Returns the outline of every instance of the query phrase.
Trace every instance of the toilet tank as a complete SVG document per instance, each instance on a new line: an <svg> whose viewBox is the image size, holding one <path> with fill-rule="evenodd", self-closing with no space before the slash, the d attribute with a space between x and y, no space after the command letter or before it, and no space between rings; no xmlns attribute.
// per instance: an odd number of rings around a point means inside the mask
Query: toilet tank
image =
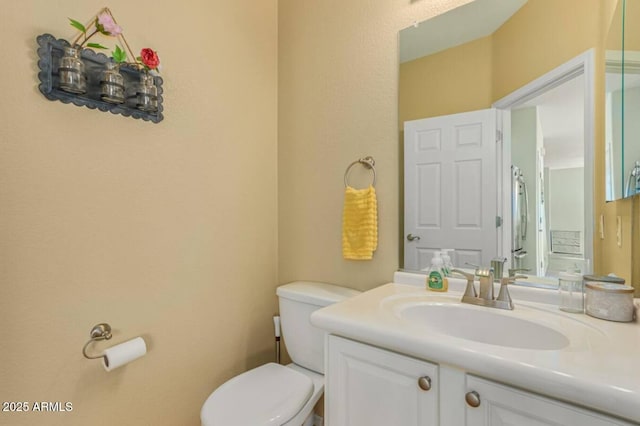
<svg viewBox="0 0 640 426"><path fill-rule="evenodd" d="M287 350L292 360L296 364L316 372L324 374L324 331L313 326L310 322L310 316L316 310L362 293L359 291L331 284L306 281L298 281L283 285L277 288L277 294L279 301L280 318L283 336Z"/></svg>

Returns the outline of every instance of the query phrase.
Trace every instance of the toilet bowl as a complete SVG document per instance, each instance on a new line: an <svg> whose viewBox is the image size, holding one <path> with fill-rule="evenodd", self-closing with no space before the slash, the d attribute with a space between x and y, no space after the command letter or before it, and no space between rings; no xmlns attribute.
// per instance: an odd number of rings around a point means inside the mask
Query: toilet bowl
<svg viewBox="0 0 640 426"><path fill-rule="evenodd" d="M361 292L331 284L303 281L298 281L278 287L277 292L279 302L282 331L289 354L293 362L286 366L274 363L265 364L234 377L217 388L206 400L201 410L202 426L313 426L313 408L324 392L324 332L312 326L309 320L311 313L318 309L356 295Z"/></svg>

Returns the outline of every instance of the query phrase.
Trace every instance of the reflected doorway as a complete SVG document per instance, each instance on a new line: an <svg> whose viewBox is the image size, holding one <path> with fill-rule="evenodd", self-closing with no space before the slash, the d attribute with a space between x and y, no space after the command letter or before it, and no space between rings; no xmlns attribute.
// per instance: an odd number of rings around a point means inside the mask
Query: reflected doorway
<svg viewBox="0 0 640 426"><path fill-rule="evenodd" d="M592 269L593 245L593 50L590 50L544 75L497 102L493 106L506 110L508 119L504 126L502 192L511 194L503 203L503 212L511 212L505 218L505 229L511 229L511 240L503 239L503 247L512 249L502 251L508 259L511 267L527 269L533 274L543 277L557 277L560 272L567 271L590 273Z"/></svg>

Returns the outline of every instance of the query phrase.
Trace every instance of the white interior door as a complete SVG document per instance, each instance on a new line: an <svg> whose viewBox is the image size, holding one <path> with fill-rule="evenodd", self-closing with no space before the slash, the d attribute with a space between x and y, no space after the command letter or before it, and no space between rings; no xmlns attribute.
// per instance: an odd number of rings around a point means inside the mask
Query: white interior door
<svg viewBox="0 0 640 426"><path fill-rule="evenodd" d="M497 110L489 109L404 122L404 164L405 190L404 245L405 269L423 269L429 266L434 251L444 248L456 249L451 258L455 266L463 266L465 262L488 266L490 261L498 253L498 234L496 230L496 219L498 208L497 180L499 164L496 157L497 127Z"/></svg>

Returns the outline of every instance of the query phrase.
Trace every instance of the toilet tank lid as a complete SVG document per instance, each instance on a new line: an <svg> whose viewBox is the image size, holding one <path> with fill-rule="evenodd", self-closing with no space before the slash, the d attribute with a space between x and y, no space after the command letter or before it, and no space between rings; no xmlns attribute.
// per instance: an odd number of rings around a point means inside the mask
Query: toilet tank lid
<svg viewBox="0 0 640 426"><path fill-rule="evenodd" d="M287 284L278 287L276 292L279 297L301 302L317 306L327 306L360 294L360 291L332 284L308 281L298 281Z"/></svg>

